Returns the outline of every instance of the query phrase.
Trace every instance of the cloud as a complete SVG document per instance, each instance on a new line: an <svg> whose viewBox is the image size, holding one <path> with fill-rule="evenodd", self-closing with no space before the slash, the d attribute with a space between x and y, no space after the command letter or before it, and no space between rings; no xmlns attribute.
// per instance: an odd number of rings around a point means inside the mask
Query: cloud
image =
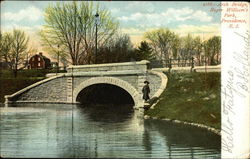
<svg viewBox="0 0 250 159"><path fill-rule="evenodd" d="M185 21L191 19L192 19L192 13L194 12L193 9L192 9L185 7L186 8L176 9L172 8L166 9L168 10L162 13L161 14L161 15L169 18L169 21Z"/></svg>
<svg viewBox="0 0 250 159"><path fill-rule="evenodd" d="M114 8L109 11L113 14L116 14L120 12L120 8Z"/></svg>
<svg viewBox="0 0 250 159"><path fill-rule="evenodd" d="M211 22L212 21L212 17L207 15L207 13L199 10L195 12L192 14L192 17L196 20L198 20L202 22Z"/></svg>
<svg viewBox="0 0 250 159"><path fill-rule="evenodd" d="M147 27L155 27L164 26L172 22L174 23L179 22L183 22L193 20L193 21L202 22L210 22L212 21L212 17L207 14L206 12L199 10L196 11L187 7L179 9L172 8L169 8L166 10L160 13L145 13L143 14L139 12L132 14L128 16L124 16L118 17L118 20L120 20L125 23L132 23L138 26L138 27L142 26Z"/></svg>
<svg viewBox="0 0 250 159"><path fill-rule="evenodd" d="M3 19L4 20L9 21L13 21L18 22L23 20L34 21L38 21L42 16L43 15L41 10L33 6L30 6L15 13L13 12L9 12L3 13L2 17Z"/></svg>

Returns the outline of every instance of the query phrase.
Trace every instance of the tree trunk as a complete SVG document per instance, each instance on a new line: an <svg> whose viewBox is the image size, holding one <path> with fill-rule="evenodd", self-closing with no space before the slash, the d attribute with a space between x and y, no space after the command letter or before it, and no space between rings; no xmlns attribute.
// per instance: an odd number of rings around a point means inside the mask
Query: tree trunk
<svg viewBox="0 0 250 159"><path fill-rule="evenodd" d="M17 76L17 69L14 69L13 72L15 79Z"/></svg>

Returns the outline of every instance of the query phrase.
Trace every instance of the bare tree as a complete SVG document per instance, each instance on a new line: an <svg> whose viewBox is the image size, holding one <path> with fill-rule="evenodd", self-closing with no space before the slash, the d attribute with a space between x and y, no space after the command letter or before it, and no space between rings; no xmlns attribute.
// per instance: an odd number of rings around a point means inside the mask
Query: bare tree
<svg viewBox="0 0 250 159"><path fill-rule="evenodd" d="M8 32L4 34L3 35L1 38L1 55L6 63L8 64L13 71L15 77L17 76L17 72L24 63L28 53L29 52L28 47L28 43L29 39L25 34L24 32L20 30L14 29L13 32L9 33Z"/></svg>
<svg viewBox="0 0 250 159"><path fill-rule="evenodd" d="M13 70L15 78L17 76L18 66L19 66L23 63L28 52L28 43L29 39L25 34L23 31L14 29L13 32L12 37L12 41L11 50L9 58L12 70Z"/></svg>
<svg viewBox="0 0 250 159"><path fill-rule="evenodd" d="M98 59L98 62L101 63L122 62L127 62L134 58L134 51L133 46L131 42L130 37L126 34L116 34L113 38L109 39L107 44L106 45L99 48L99 51L100 55Z"/></svg>
<svg viewBox="0 0 250 159"><path fill-rule="evenodd" d="M5 34L1 34L0 39L1 37L0 42L0 52L1 60L5 61L7 63L9 62L9 58L10 54L12 41L12 37L10 33L3 33Z"/></svg>
<svg viewBox="0 0 250 159"><path fill-rule="evenodd" d="M172 51L174 44L175 39L176 41L176 35L168 29L164 29L162 28L160 29L148 32L146 32L144 36L149 40L149 43L160 60L164 60L162 59L168 60L170 57L173 50Z"/></svg>
<svg viewBox="0 0 250 159"><path fill-rule="evenodd" d="M116 33L118 26L118 22L114 20L111 16L109 11L100 8L99 5L94 6L92 2L72 2L57 3L55 6L49 6L45 11L45 23L46 23L40 33L44 46L50 48L50 52L55 52L59 44L61 49L60 53L68 56L71 60L72 64L75 65L89 63L93 63L93 55L95 44L95 35L96 31L95 14L98 13L100 18L98 25L98 46L105 45L108 39L112 37Z"/></svg>
<svg viewBox="0 0 250 159"><path fill-rule="evenodd" d="M194 38L194 49L196 58L199 66L201 65L201 63L202 57L201 59L202 51L202 42L200 37L198 36Z"/></svg>
<svg viewBox="0 0 250 159"><path fill-rule="evenodd" d="M209 65L221 64L220 63L220 59L219 59L221 52L221 40L220 36L213 36L213 37L209 39L203 43L205 54L205 58L206 56Z"/></svg>

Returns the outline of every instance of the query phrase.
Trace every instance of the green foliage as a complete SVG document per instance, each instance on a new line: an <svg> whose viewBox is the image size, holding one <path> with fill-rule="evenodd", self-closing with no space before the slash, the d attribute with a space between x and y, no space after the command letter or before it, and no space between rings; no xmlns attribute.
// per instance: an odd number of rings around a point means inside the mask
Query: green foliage
<svg viewBox="0 0 250 159"><path fill-rule="evenodd" d="M26 69L24 70L19 70L19 73L18 78L35 78L39 77L43 78L47 75L45 74L52 73L56 73L57 71L57 69ZM0 78L5 78L3 79L12 78L14 77L11 70L1 70L0 73ZM66 72L67 71L59 70L59 74L60 73Z"/></svg>
<svg viewBox="0 0 250 159"><path fill-rule="evenodd" d="M221 37L217 36L215 36L211 38L206 41L204 41L203 46L204 44L205 56L206 56L208 60L208 64L211 65L213 65L220 64L220 60L219 57L220 59L221 47Z"/></svg>
<svg viewBox="0 0 250 159"><path fill-rule="evenodd" d="M207 125L215 128L220 129L221 114L220 105L220 73L214 73L182 73L168 74L168 80L167 89L163 93L160 98L161 99L154 109L150 109L145 113L153 117L175 119L189 122L193 122Z"/></svg>
<svg viewBox="0 0 250 159"><path fill-rule="evenodd" d="M153 53L152 49L146 41L143 41L139 44L141 45L137 48L139 49L136 49L135 55L136 57L134 58L138 61L143 60L147 60L151 61L155 59L155 57Z"/></svg>

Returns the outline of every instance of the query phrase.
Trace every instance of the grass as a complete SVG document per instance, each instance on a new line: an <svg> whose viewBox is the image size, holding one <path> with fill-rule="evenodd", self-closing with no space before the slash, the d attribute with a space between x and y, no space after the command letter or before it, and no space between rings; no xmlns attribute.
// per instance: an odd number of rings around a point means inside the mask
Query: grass
<svg viewBox="0 0 250 159"><path fill-rule="evenodd" d="M4 98L5 95L10 95L30 85L43 79L45 78L43 77L39 77L41 78L4 78L0 78L0 103L4 103L5 99Z"/></svg>
<svg viewBox="0 0 250 159"><path fill-rule="evenodd" d="M221 117L220 98L220 73L215 72L211 72L206 74L204 73L167 73L168 79L167 89L163 93L160 98L159 102L154 109L149 109L144 113L152 117L174 119L190 122L198 123L202 124L219 129L221 128Z"/></svg>
<svg viewBox="0 0 250 159"><path fill-rule="evenodd" d="M44 70L40 69L42 70L22 70L18 71L18 75L15 79L11 70L0 70L0 103L4 103L5 99L4 98L5 95L10 95L28 86L41 80L45 79L45 75L54 71L55 70Z"/></svg>
<svg viewBox="0 0 250 159"><path fill-rule="evenodd" d="M17 74L17 78L27 78L42 77L46 77L44 76L48 73L55 73L58 71L55 69L26 69L22 70L19 70ZM0 78L14 78L14 75L12 71L10 70L0 70ZM61 70L59 70L59 73L64 73L67 71Z"/></svg>

